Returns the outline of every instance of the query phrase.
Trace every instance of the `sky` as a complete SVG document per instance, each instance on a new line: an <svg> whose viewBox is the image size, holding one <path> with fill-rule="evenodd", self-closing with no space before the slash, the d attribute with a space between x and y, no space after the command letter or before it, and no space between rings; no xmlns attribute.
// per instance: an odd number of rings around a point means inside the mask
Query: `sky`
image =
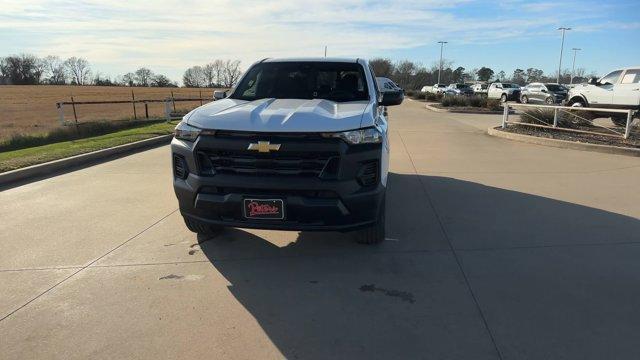
<svg viewBox="0 0 640 360"><path fill-rule="evenodd" d="M214 59L240 59L244 70L253 62L269 57L323 56L325 44L331 57L382 57L398 60L408 59L429 66L438 62L440 49L439 40L448 41L444 49L444 57L459 66L471 69L484 66L511 74L515 68L536 67L550 73L557 71L561 41L560 26L573 28L566 34L563 68L571 68L572 48L580 48L575 67L599 74L619 67L640 65L640 0L570 0L540 1L505 0L501 1L448 0L360 1L356 0L300 1L291 0L269 1L198 1L194 0L116 1L0 0L0 56L24 53L40 55L77 56L89 59L93 70L109 76L120 75L144 66L179 82L185 69L191 66L204 64Z"/></svg>

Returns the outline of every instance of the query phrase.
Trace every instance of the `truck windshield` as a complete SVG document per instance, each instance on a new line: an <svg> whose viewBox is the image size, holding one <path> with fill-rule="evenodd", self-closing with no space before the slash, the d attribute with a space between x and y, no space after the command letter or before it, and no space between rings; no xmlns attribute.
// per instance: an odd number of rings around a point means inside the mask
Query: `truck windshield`
<svg viewBox="0 0 640 360"><path fill-rule="evenodd" d="M265 98L288 99L325 99L338 102L369 100L368 89L363 67L356 63L328 62L267 62L257 64L251 68L230 97L250 101Z"/></svg>

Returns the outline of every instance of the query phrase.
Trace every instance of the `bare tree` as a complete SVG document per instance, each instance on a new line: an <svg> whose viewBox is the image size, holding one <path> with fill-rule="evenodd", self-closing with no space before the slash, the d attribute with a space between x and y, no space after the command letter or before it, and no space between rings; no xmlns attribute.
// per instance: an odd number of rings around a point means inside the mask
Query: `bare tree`
<svg viewBox="0 0 640 360"><path fill-rule="evenodd" d="M391 77L395 69L393 64L390 59L384 58L378 58L368 61L373 70L376 76L381 77L387 77L387 78Z"/></svg>
<svg viewBox="0 0 640 360"><path fill-rule="evenodd" d="M205 85L204 71L201 66L193 66L185 71L183 78L183 83L185 87L201 87Z"/></svg>
<svg viewBox="0 0 640 360"><path fill-rule="evenodd" d="M205 82L205 86L208 87L214 87L216 83L217 78L216 77L216 63L215 65L214 61L203 66L203 74Z"/></svg>
<svg viewBox="0 0 640 360"><path fill-rule="evenodd" d="M78 85L85 85L88 83L90 72L90 67L89 63L86 59L73 56L65 61L65 65L69 72L72 78L72 82Z"/></svg>
<svg viewBox="0 0 640 360"><path fill-rule="evenodd" d="M46 67L45 76L48 78L47 81L50 85L51 84L61 85L66 83L67 73L64 62L57 56L49 55L44 59L45 67Z"/></svg>
<svg viewBox="0 0 640 360"><path fill-rule="evenodd" d="M123 85L132 87L133 86L135 85L135 80L136 82L135 75L135 74L131 72L127 73L122 76L122 81Z"/></svg>
<svg viewBox="0 0 640 360"><path fill-rule="evenodd" d="M147 87L149 86L154 74L153 73L150 69L142 67L135 71L135 76L136 84L139 86Z"/></svg>
<svg viewBox="0 0 640 360"><path fill-rule="evenodd" d="M230 88L234 86L240 77L242 73L240 69L240 60L226 60L223 65L222 80L222 85L225 87Z"/></svg>

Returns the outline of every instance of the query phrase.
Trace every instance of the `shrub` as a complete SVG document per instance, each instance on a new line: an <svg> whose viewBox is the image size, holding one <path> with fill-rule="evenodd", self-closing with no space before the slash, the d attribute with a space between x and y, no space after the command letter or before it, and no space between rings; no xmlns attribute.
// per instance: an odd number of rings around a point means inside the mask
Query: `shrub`
<svg viewBox="0 0 640 360"><path fill-rule="evenodd" d="M541 125L553 125L554 121L554 109L549 109L534 108L523 111L523 112L520 116L520 122ZM567 128L580 128L593 126L589 120L587 113L584 113L575 115L568 111L558 111L558 121L557 123L558 127Z"/></svg>
<svg viewBox="0 0 640 360"><path fill-rule="evenodd" d="M503 110L503 107L501 101L498 99L487 99L486 104L486 108L492 111L498 111Z"/></svg>
<svg viewBox="0 0 640 360"><path fill-rule="evenodd" d="M431 101L436 101L440 102L443 97L443 95L441 94L430 93L426 93L426 100Z"/></svg>
<svg viewBox="0 0 640 360"><path fill-rule="evenodd" d="M417 92L418 94L418 91L412 90L406 90L405 92L405 96L410 97L412 98Z"/></svg>
<svg viewBox="0 0 640 360"><path fill-rule="evenodd" d="M450 107L457 106L461 107L468 106L468 101L466 97L460 96L444 96L441 101L441 105L444 107Z"/></svg>
<svg viewBox="0 0 640 360"><path fill-rule="evenodd" d="M426 96L426 93L420 92L416 92L411 98L415 100L425 100Z"/></svg>

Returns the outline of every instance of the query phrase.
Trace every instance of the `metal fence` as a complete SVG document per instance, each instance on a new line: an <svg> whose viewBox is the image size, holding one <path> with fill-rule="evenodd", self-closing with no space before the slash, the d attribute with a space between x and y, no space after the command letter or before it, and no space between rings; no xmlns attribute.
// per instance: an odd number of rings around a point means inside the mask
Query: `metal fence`
<svg viewBox="0 0 640 360"><path fill-rule="evenodd" d="M521 103L507 102L503 104L504 110L502 124L502 129L506 128L508 124L515 124L543 128L547 128L600 135L618 137L628 139L632 131L633 125L633 120L638 110L577 107L571 107L547 105L521 104ZM519 121L512 121L508 118L512 109L537 109L543 111L553 111L553 120L549 121L527 112L525 116L539 122L535 124ZM626 118L624 130L622 130L618 127L605 126L594 121L594 114L605 114L605 118L617 114ZM602 130L600 131L592 131L583 129L569 128L563 128L558 124L562 116L571 117L583 122L589 123L592 128Z"/></svg>
<svg viewBox="0 0 640 360"><path fill-rule="evenodd" d="M213 100L211 99L205 99L201 97L197 98L173 98L136 100L133 98L130 100L94 101L74 101L74 97L71 97L71 101L67 102L65 101L55 103L58 110L60 125L78 125L78 116L76 108L77 105L96 105L119 104L131 104L133 117L137 120L139 116L136 108L136 104L144 104L144 118L149 120L149 103L164 103L164 117L168 120L175 119L181 117L173 115L176 111L176 102L200 102L200 105ZM65 120L65 106L72 106L74 122L69 122ZM139 115L142 119L142 114Z"/></svg>

